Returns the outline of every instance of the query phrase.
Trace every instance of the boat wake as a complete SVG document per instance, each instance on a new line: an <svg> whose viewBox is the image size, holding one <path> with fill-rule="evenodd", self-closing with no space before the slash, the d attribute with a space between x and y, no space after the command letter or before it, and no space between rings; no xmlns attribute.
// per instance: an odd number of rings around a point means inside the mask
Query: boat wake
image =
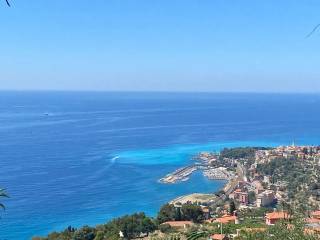
<svg viewBox="0 0 320 240"><path fill-rule="evenodd" d="M116 161L116 160L120 158L119 156L117 156L113 157L110 161L113 165Z"/></svg>

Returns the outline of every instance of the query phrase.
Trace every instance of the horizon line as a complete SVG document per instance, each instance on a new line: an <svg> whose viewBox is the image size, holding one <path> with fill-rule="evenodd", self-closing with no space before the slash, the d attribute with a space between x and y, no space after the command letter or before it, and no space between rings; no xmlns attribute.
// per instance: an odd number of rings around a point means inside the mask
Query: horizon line
<svg viewBox="0 0 320 240"><path fill-rule="evenodd" d="M304 91L192 91L186 90L188 91L180 90L106 90L90 89L86 90L72 89L0 89L0 92L61 92L84 93L143 93L176 94L184 94L182 93L191 94L281 94L285 95L298 94L302 94L300 95L306 94L315 95L320 94L320 92Z"/></svg>

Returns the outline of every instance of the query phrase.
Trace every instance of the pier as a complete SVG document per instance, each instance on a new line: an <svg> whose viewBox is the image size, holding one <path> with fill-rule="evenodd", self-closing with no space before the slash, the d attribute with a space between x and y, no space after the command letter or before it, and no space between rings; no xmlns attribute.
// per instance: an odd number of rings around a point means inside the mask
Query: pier
<svg viewBox="0 0 320 240"><path fill-rule="evenodd" d="M186 181L188 180L190 175L195 171L198 170L198 166L196 165L191 165L193 166L188 166L181 168L178 169L172 173L169 174L159 180L162 183L175 183L179 181Z"/></svg>

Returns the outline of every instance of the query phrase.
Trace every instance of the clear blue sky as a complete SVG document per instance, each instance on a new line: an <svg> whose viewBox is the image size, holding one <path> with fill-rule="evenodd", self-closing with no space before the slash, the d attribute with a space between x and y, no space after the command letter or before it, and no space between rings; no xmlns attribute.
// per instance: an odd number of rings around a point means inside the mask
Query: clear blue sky
<svg viewBox="0 0 320 240"><path fill-rule="evenodd" d="M0 89L17 89L21 90L34 89L68 90L179 91L243 91L266 92L320 92L320 30L308 39L304 38L320 20L320 0L179 0L17 0L10 0L13 7L7 8L4 0L0 1Z"/></svg>

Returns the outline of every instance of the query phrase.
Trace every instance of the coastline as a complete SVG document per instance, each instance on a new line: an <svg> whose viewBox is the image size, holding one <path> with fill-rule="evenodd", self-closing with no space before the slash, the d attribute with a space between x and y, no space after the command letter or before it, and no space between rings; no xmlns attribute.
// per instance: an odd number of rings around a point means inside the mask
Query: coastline
<svg viewBox="0 0 320 240"><path fill-rule="evenodd" d="M168 174L164 177L157 181L163 184L176 184L176 183L189 180L189 176L193 174L196 171L202 170L203 176L210 180L225 180L226 182L222 188L218 191L222 195L215 193L193 193L185 195L180 196L168 202L172 204L195 203L209 202L212 203L214 202L217 203L226 199L229 194L234 191L236 187L240 181L246 180L244 169L240 162L236 161L232 161L232 165L236 164L235 173L226 167L231 163L229 162L224 164L224 166L214 166L218 161L219 157L219 153L200 152L191 158L197 163L190 166L186 166L178 169L173 172Z"/></svg>

